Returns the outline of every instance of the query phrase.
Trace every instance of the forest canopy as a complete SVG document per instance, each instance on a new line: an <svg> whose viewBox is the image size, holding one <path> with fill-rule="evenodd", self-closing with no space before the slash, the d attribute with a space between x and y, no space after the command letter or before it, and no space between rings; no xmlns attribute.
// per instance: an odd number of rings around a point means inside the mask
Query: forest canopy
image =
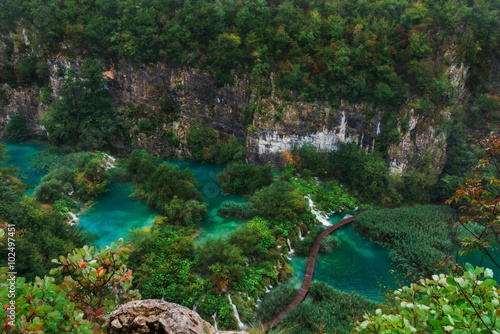
<svg viewBox="0 0 500 334"><path fill-rule="evenodd" d="M385 0L374 2L362 0L327 1L323 0L306 1L300 0L274 1L255 0L231 1L212 1L142 0L32 1L11 0L0 3L1 30L9 30L20 17L25 17L37 28L36 39L49 51L59 51L63 42L77 53L81 50L102 58L115 59L122 57L144 63L153 63L164 58L176 64L201 67L213 73L217 84L233 83L232 70L245 71L258 80L269 76L271 72L277 73L276 84L283 89L283 97L289 97L335 101L341 97L353 101L371 101L381 105L398 105L411 91L421 95L416 110L425 114L432 114L434 107L442 103L450 91L444 63L428 56L453 46L472 67L468 80L478 89L484 88L484 81L489 70L486 59L499 46L499 20L498 2L482 0L466 1L404 1ZM27 80L43 80L43 68L37 71L37 62L25 63L27 69L9 75L20 83Z"/></svg>

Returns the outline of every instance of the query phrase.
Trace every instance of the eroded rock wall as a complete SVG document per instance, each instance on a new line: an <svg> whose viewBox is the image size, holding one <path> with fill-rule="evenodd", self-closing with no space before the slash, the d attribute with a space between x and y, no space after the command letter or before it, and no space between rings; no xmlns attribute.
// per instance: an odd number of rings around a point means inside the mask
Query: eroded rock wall
<svg viewBox="0 0 500 334"><path fill-rule="evenodd" d="M172 147L167 139L163 137L164 126L150 133L141 133L135 137L133 148L143 148L162 157L190 157L186 147L188 128L194 124L203 124L234 137L246 140L250 161L259 164L269 163L279 166L281 152L308 142L327 151L336 150L340 142L355 142L370 151L374 149L376 135L387 130L381 119L382 110L377 110L368 118L366 110L374 110L373 106L365 104L352 105L343 101L337 109L324 102L292 102L281 99L269 79L269 95L265 97L258 95L255 88L246 77L237 77L233 86L216 87L210 74L193 68L172 66L166 62L149 65L132 64L124 59L114 63L104 64L103 72L107 78L114 105L118 110L131 104L145 106L148 114L140 116L146 118L159 111L160 98L168 98L180 105L180 118L168 126L181 141L179 147ZM404 171L412 160L432 148L436 156L436 170L440 170L444 164L446 136L428 120L413 117L411 122L426 122L425 127L413 126L410 132L402 135L400 142L389 147L389 162L393 171ZM25 117L33 134L42 134L43 130L37 122L47 107L40 99L39 87L19 87L13 90L5 84L1 89L3 98L0 102L0 136L11 115L18 113ZM54 98L58 98L64 78L60 75L71 66L78 71L84 59L69 59L61 55L46 56L50 71L50 84ZM452 59L448 73L451 81L461 96L466 93L464 83L467 75L467 68L460 64L451 50L446 56ZM253 121L244 124L244 111L257 105L261 107L253 113ZM112 142L120 153L126 153L128 149L123 142ZM30 49L29 36L23 36L24 49ZM9 59L0 59L0 65L9 63L14 64L16 57ZM400 111L410 108L406 104L401 106ZM33 54L41 51L32 49Z"/></svg>

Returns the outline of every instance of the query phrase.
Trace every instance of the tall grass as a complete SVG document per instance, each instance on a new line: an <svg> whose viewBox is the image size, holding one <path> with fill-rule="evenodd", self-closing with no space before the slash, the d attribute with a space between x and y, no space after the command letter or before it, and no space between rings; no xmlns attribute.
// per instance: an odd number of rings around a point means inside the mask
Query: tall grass
<svg viewBox="0 0 500 334"><path fill-rule="evenodd" d="M392 258L410 272L418 276L429 276L437 271L435 263L444 259L452 251L453 245L459 232L450 225L458 220L455 210L445 206L424 205L419 206L369 211L359 214L354 227L367 237L388 248Z"/></svg>

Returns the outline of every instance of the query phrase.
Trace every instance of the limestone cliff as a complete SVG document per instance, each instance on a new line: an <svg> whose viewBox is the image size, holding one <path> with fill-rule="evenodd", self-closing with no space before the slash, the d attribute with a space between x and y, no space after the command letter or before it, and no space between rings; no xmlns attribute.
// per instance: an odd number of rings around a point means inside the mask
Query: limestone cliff
<svg viewBox="0 0 500 334"><path fill-rule="evenodd" d="M339 142L355 142L371 151L376 144L375 137L386 130L386 125L381 120L382 110L378 110L367 104L351 104L343 102L335 108L325 102L292 102L282 99L271 83L261 83L260 86L268 86L268 94L263 97L245 76L237 77L233 86L216 87L210 74L193 68L172 66L168 62L146 65L133 64L123 59L115 63L104 64L103 72L108 79L108 87L112 95L115 107L119 110L131 104L145 106L145 114L140 116L147 119L160 112L158 106L161 98L167 98L180 105L180 117L176 121L153 132L136 134L132 147L146 149L152 153L165 157L189 156L186 145L188 127L194 124L204 124L226 134L246 140L250 160L258 164L270 163L279 165L281 152L306 142L328 151L337 149ZM440 171L445 162L446 136L430 120L412 116L410 120L410 131L402 135L400 141L389 148L389 162L393 171L406 169L412 160L417 159L431 150L436 157L436 172ZM0 135L11 114L19 113L27 119L33 134L44 133L37 121L47 106L41 102L39 89L35 87L20 87L13 89L5 85L0 89L4 98L0 100ZM61 55L45 55L50 68L50 86L56 99L64 79L61 75L68 67L79 68L83 59L68 59ZM467 70L450 51L443 56L450 57L449 77L461 97L465 92L465 81ZM162 136L165 129L174 133L180 140L180 146L174 147ZM25 36L17 43L30 52L40 52L30 45L29 36ZM13 56L0 60L0 66L16 62L16 53L20 47L16 47ZM411 98L394 113L403 114L411 109ZM121 142L112 143L119 152L124 153L129 149ZM252 109L251 121L244 124L245 113ZM0 43L0 52L5 45ZM426 126L417 127L420 122Z"/></svg>

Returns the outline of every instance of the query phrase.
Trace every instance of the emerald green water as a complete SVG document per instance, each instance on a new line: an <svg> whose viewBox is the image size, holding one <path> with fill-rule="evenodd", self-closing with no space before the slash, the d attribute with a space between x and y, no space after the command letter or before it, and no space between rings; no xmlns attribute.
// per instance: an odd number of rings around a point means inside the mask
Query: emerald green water
<svg viewBox="0 0 500 334"><path fill-rule="evenodd" d="M395 277L390 271L398 272L397 267L392 264L387 250L364 237L354 230L352 223L332 232L340 242L340 247L329 253L320 253L317 259L313 280L322 281L337 289L348 292L354 291L371 299L379 301L383 300L380 294L382 286L395 288ZM294 270L295 274L289 284L299 288L304 278L308 257L304 256L292 256L291 265ZM346 213L332 215L329 220L333 224L343 219Z"/></svg>
<svg viewBox="0 0 500 334"><path fill-rule="evenodd" d="M30 169L28 163L30 158L37 153L44 149L48 148L48 145L41 142L29 141L27 142L19 143L15 143L5 142L7 151L8 150L7 154L11 157L8 162L6 166L15 165L13 166L21 168L21 173L28 177L23 182L33 187L37 185L42 177L47 173L43 172L37 171ZM33 188L25 190L27 195L31 195L35 189Z"/></svg>
<svg viewBox="0 0 500 334"><path fill-rule="evenodd" d="M225 197L222 193L215 177L222 172L225 166L218 166L214 164L202 164L198 162L190 161L165 160L169 163L178 166L182 169L189 168L193 173L202 187L202 191L204 195L203 201L208 204L207 208L209 215L202 221L202 233L195 239L195 243L203 242L208 238L223 237L227 235L238 228L245 220L234 218L224 218L217 215L217 210L223 201L229 201L244 202L247 200L242 196L231 194Z"/></svg>
<svg viewBox="0 0 500 334"><path fill-rule="evenodd" d="M110 192L99 197L91 208L83 212L80 216L80 223L84 228L100 237L96 242L96 246L103 247L117 241L121 236L125 238L129 230L151 226L158 214L158 213L150 209L140 201L129 198L133 191L133 185L130 183L122 183L112 182L109 187Z"/></svg>

